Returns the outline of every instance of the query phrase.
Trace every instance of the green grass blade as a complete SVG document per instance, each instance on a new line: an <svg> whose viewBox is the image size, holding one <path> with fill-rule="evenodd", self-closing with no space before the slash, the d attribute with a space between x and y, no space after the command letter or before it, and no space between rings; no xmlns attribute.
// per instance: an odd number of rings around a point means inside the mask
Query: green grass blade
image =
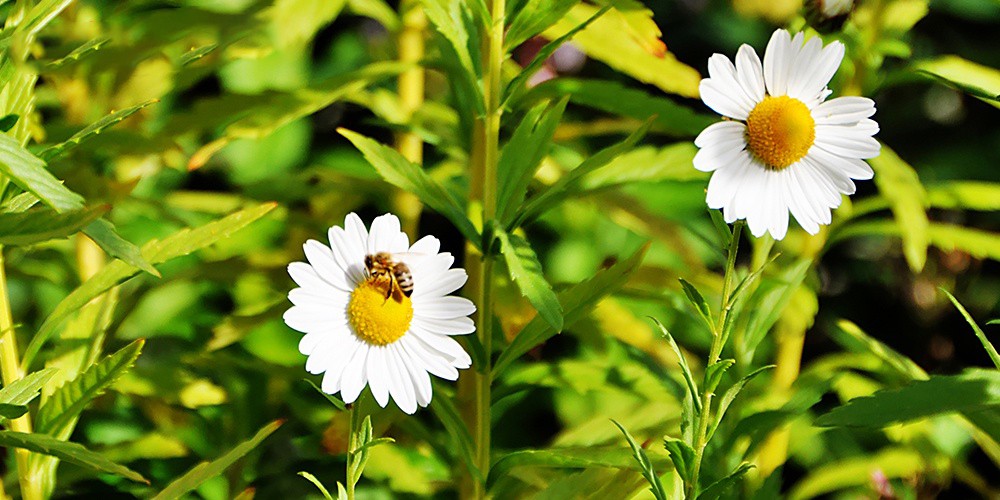
<svg viewBox="0 0 1000 500"><path fill-rule="evenodd" d="M22 448L34 452L52 456L60 459L69 462L101 472L116 474L137 482L149 483L144 477L128 468L110 461L102 455L88 449L77 443L62 441L45 434L32 434L10 431L0 431L0 446Z"/></svg>
<svg viewBox="0 0 1000 500"><path fill-rule="evenodd" d="M961 303L949 292L941 287L941 291L945 294L962 315L972 328L975 334L982 344L997 369L1000 369L1000 355L993 344L989 341L985 334Z"/></svg>

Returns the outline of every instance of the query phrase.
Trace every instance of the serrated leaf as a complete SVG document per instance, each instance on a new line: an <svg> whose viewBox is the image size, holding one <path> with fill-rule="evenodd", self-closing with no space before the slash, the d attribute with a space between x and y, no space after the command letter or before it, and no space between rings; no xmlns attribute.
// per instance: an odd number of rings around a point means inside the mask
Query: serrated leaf
<svg viewBox="0 0 1000 500"><path fill-rule="evenodd" d="M775 368L775 365L768 365L757 369L750 373L734 384L725 392L720 400L713 424L711 422L705 442L709 442L721 423L723 418L731 405L745 386L754 378L760 374L770 369Z"/></svg>
<svg viewBox="0 0 1000 500"><path fill-rule="evenodd" d="M443 425L458 449L458 454L472 477L480 481L484 479L483 474L476 465L474 442L466 425L451 399L447 397L439 397L432 401L430 408Z"/></svg>
<svg viewBox="0 0 1000 500"><path fill-rule="evenodd" d="M316 385L313 381L306 379L304 380L308 383L329 402L335 406L338 410L343 411L347 411L347 408L343 401L337 398L332 395L326 393L322 390L320 386Z"/></svg>
<svg viewBox="0 0 1000 500"><path fill-rule="evenodd" d="M755 466L749 463L742 463L737 469L727 476L713 483L704 489L697 497L697 499L715 499L720 497L729 489L736 485L741 478Z"/></svg>
<svg viewBox="0 0 1000 500"><path fill-rule="evenodd" d="M19 144L17 140L5 134L0 134L0 172L7 177L20 188L35 195L44 203L59 212L64 212L83 207L84 200L81 196L69 190L45 168L45 162L32 154Z"/></svg>
<svg viewBox="0 0 1000 500"><path fill-rule="evenodd" d="M192 229L184 229L162 240L153 240L142 247L143 257L152 264L158 264L188 254L212 244L231 235L264 216L276 207L276 203L266 203L240 211L223 218ZM26 349L23 360L24 366L30 366L31 362L40 349L67 317L95 297L139 272L138 268L119 260L110 263L72 292L56 306L39 328Z"/></svg>
<svg viewBox="0 0 1000 500"><path fill-rule="evenodd" d="M623 12L616 9L595 20L572 38L574 44L589 56L600 61L621 72L644 83L652 84L665 92L677 94L687 97L697 97L701 76L698 71L682 63L668 51L658 36L659 32L652 20L652 12L648 10ZM547 38L554 39L568 32L591 17L600 9L596 6L585 4L577 4L562 19L544 33ZM652 24L655 29L645 29L641 32L633 28L637 23ZM646 19L635 19L637 15Z"/></svg>
<svg viewBox="0 0 1000 500"><path fill-rule="evenodd" d="M620 424L616 421L612 420L614 424L621 431L628 443L632 451L634 459L636 460L643 475L650 485L650 491L657 500L666 500L667 496L658 475L655 470L645 451L635 441L629 432Z"/></svg>
<svg viewBox="0 0 1000 500"><path fill-rule="evenodd" d="M914 381L900 389L882 390L872 395L853 399L816 419L815 424L824 427L844 426L877 428L900 422L904 422L944 413L961 412L996 411L1000 410L1000 372L994 370L968 369L961 374L948 376L932 376L926 380ZM1000 436L993 434L994 440Z"/></svg>
<svg viewBox="0 0 1000 500"><path fill-rule="evenodd" d="M709 331L714 331L715 327L712 316L710 306L699 291L691 284L682 278L678 279L689 302L705 323Z"/></svg>
<svg viewBox="0 0 1000 500"><path fill-rule="evenodd" d="M1000 109L1000 70L975 63L954 55L946 55L933 60L917 63L914 67L919 73L929 76L951 87L974 96Z"/></svg>
<svg viewBox="0 0 1000 500"><path fill-rule="evenodd" d="M652 123L651 118L621 142L603 149L585 159L575 168L564 175L554 184L540 194L531 198L523 210L517 213L513 222L507 226L513 228L519 227L539 214L544 212L564 199L577 192L580 182L590 173L608 164L634 147L636 143L644 137Z"/></svg>
<svg viewBox="0 0 1000 500"><path fill-rule="evenodd" d="M745 338L745 349L749 352L753 353L766 335L781 317L797 292L813 264L812 259L803 258L782 271L771 288L764 290L754 298L754 309L750 314L750 319L746 329ZM745 288L741 285L734 291L734 295ZM746 283L750 282L752 278L748 277Z"/></svg>
<svg viewBox="0 0 1000 500"><path fill-rule="evenodd" d="M983 331L960 302L947 290L939 288L945 294L971 327L997 369L1000 370L1000 354L988 339Z"/></svg>
<svg viewBox="0 0 1000 500"><path fill-rule="evenodd" d="M477 81L477 74L476 67L469 49L469 34L466 22L470 14L468 10L471 2L467 2L460 0L419 0L428 19L437 32L441 34L447 42L444 60L459 62L456 78L460 79L462 85L473 97L471 101L477 115L484 113L485 109L481 91Z"/></svg>
<svg viewBox="0 0 1000 500"><path fill-rule="evenodd" d="M105 252L111 257L119 259L156 277L160 277L160 273L147 261L143 257L140 249L135 245L121 237L113 224L105 219L98 219L89 224L82 231Z"/></svg>
<svg viewBox="0 0 1000 500"><path fill-rule="evenodd" d="M298 475L304 478L313 484L316 488L320 490L326 500L333 500L333 498L325 487L315 476L310 473L303 471L299 471Z"/></svg>
<svg viewBox="0 0 1000 500"><path fill-rule="evenodd" d="M537 35L554 24L566 14L570 8L581 0L530 0L525 3L512 14L504 40L505 48L509 50L517 47L529 39Z"/></svg>
<svg viewBox="0 0 1000 500"><path fill-rule="evenodd" d="M685 441L668 436L664 438L664 446L669 454L675 469L685 484L689 483L693 474L693 470L695 461L695 452Z"/></svg>
<svg viewBox="0 0 1000 500"><path fill-rule="evenodd" d="M693 403L696 414L700 414L702 410L701 396L694 378L683 352L673 337L662 323L655 318L651 318L659 329L663 337L667 339L672 350L677 357L680 368L688 390L688 396Z"/></svg>
<svg viewBox="0 0 1000 500"><path fill-rule="evenodd" d="M642 121L654 118L653 129L656 132L673 136L694 137L718 119L713 117L696 113L691 109L665 98L651 95L643 91L626 87L620 83L611 81L577 79L560 77L540 84L524 94L520 101L531 102L542 99L550 99L568 95L572 103L610 113Z"/></svg>
<svg viewBox="0 0 1000 500"><path fill-rule="evenodd" d="M54 392L40 408L35 419L35 432L56 435L68 423L76 418L88 406L91 401L102 393L134 364L139 355L145 341L141 339L133 342L115 353L92 365L73 380L64 384Z"/></svg>
<svg viewBox="0 0 1000 500"><path fill-rule="evenodd" d="M217 49L219 45L215 43L211 43L200 47L196 47L191 49L181 56L177 63L181 66L185 66L203 58Z"/></svg>
<svg viewBox="0 0 1000 500"><path fill-rule="evenodd" d="M445 188L432 178L419 166L407 160L395 150L354 132L344 129L337 129L341 134L353 143L384 179L391 184L415 195L428 206L448 218L470 242L477 246L481 246L481 240L477 231L466 215L464 210Z"/></svg>
<svg viewBox="0 0 1000 500"><path fill-rule="evenodd" d="M74 234L108 211L110 207L105 205L63 212L56 212L48 208L36 209L18 213L0 213L0 244L13 246L30 245L54 239L65 238Z"/></svg>
<svg viewBox="0 0 1000 500"><path fill-rule="evenodd" d="M64 57L52 61L47 64L47 69L56 69L68 63L77 61L99 50L105 45L110 42L110 38L96 38L88 41L82 45L76 48Z"/></svg>
<svg viewBox="0 0 1000 500"><path fill-rule="evenodd" d="M139 111L151 105L160 102L157 98L125 109L113 112L90 125L75 134L65 141L48 148L39 153L39 157L47 162L66 153L66 152L110 127L124 120Z"/></svg>
<svg viewBox="0 0 1000 500"><path fill-rule="evenodd" d="M627 259L599 272L592 278L569 288L558 294L560 304L564 312L563 319L563 327L568 328L590 311L591 307L602 298L618 289L638 267L649 246L648 243ZM493 367L493 376L497 377L507 366L519 357L557 333L548 322L537 316L529 322L518 334L511 343L500 355Z"/></svg>
<svg viewBox="0 0 1000 500"><path fill-rule="evenodd" d="M713 393L720 383L726 370L737 362L733 359L723 359L707 367L705 371L705 387L704 389L706 393Z"/></svg>
<svg viewBox="0 0 1000 500"><path fill-rule="evenodd" d="M583 178L580 183L581 191L594 191L605 190L638 183L654 183L668 181L690 181L708 179L705 174L690 168L697 150L692 143L683 142L662 147L643 146L628 152L613 160L606 166Z"/></svg>
<svg viewBox="0 0 1000 500"><path fill-rule="evenodd" d="M156 500L162 500L178 498L200 486L205 481L218 476L234 463L255 448L265 439L281 426L284 422L279 420L271 422L262 428L250 439L241 443L217 459L210 462L202 462L171 483L152 499Z"/></svg>
<svg viewBox="0 0 1000 500"><path fill-rule="evenodd" d="M555 331L560 332L563 327L563 311L558 299L550 284L545 279L539 262L529 243L521 237L499 230L495 233L501 243L501 252L504 257L511 277L517 285L521 292Z"/></svg>
<svg viewBox="0 0 1000 500"><path fill-rule="evenodd" d="M915 170L888 147L883 145L879 156L868 161L875 173L874 181L880 192L889 202L902 237L904 254L912 271L918 272L923 268L929 243L928 229L929 223L926 212L928 202L926 193Z"/></svg>
<svg viewBox="0 0 1000 500"><path fill-rule="evenodd" d="M547 103L539 104L530 110L515 130L511 138L500 152L497 169L499 176L497 183L498 187L496 213L499 220L504 223L510 220L521 206L525 198L527 189L537 169L551 146L553 134L558 126L568 101L564 99L550 107Z"/></svg>
<svg viewBox="0 0 1000 500"><path fill-rule="evenodd" d="M634 457L630 450L621 447L595 446L593 447L554 448L540 450L523 450L510 453L498 459L491 468L487 485L490 486L513 469L519 467L566 468L586 468L597 467L621 469L635 469ZM666 456L649 456L652 466L659 468L671 466L669 460Z"/></svg>
<svg viewBox="0 0 1000 500"><path fill-rule="evenodd" d="M58 370L54 368L47 368L29 374L22 378L0 389L0 404L4 404L20 406L26 405L38 396L40 390Z"/></svg>
<svg viewBox="0 0 1000 500"><path fill-rule="evenodd" d="M62 441L45 434L31 434L12 431L0 431L0 447L13 447L26 449L30 451L47 455L88 468L101 472L116 474L137 482L149 483L144 477L128 468L110 461L102 455L92 451L77 443Z"/></svg>

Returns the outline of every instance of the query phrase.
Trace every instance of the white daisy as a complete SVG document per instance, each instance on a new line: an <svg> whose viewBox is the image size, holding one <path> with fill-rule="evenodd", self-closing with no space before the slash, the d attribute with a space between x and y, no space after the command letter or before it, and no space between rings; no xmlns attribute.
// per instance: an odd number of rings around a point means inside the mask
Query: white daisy
<svg viewBox="0 0 1000 500"><path fill-rule="evenodd" d="M840 97L826 101L831 92L826 86L839 66L844 54L844 45L836 40L824 47L817 36L803 43L803 33L797 33L793 39L786 30L774 31L765 52L763 65L753 49L745 44L739 48L735 65L725 56L716 53L709 60L709 77L700 82L700 94L706 105L729 119L707 127L694 141L700 149L694 159L694 167L713 174L708 185L707 202L710 208L721 208L727 222L745 218L752 233L759 237L768 230L775 239L783 239L787 230L789 211L806 231L815 235L820 225L831 223L831 209L840 206L843 194L852 194L856 191L852 179L871 179L874 171L862 160L878 156L881 145L872 137L879 129L877 123L869 118L875 113L874 101L863 97Z"/></svg>
<svg viewBox="0 0 1000 500"><path fill-rule="evenodd" d="M339 392L346 403L354 402L367 384L379 406L386 407L390 396L401 410L409 414L430 403L432 395L431 374L450 380L458 379L458 370L471 366L471 358L452 336L473 333L476 326L468 316L476 310L474 304L466 298L448 296L466 283L467 275L463 268L450 269L455 259L450 253L439 253L440 241L432 236L426 236L411 245L396 216L387 213L375 219L369 232L355 213L346 216L344 227L334 226L329 229L329 246L314 240L305 242L304 249L308 262L292 262L287 269L299 287L289 291L289 299L294 305L283 316L288 326L305 334L299 344L299 351L308 356L305 369L312 374L325 373L321 385L322 391L332 394ZM393 262L404 262L412 279L412 293L407 297L403 287L393 280L392 273L369 272L365 257L387 251Z"/></svg>

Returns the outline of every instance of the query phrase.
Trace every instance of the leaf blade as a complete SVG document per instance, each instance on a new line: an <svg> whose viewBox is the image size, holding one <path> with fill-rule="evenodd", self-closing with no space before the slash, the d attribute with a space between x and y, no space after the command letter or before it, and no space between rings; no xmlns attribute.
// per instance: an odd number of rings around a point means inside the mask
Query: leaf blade
<svg viewBox="0 0 1000 500"><path fill-rule="evenodd" d="M0 134L0 173L6 176L15 184L22 189L35 195L44 203L58 212L63 212L81 208L85 200L78 194L68 189L45 168L45 162L29 152L14 139L6 134Z"/></svg>
<svg viewBox="0 0 1000 500"><path fill-rule="evenodd" d="M0 445L10 447L22 448L34 452L48 455L101 472L116 474L137 482L149 483L143 476L122 465L114 463L103 456L77 443L62 441L44 434L30 434L5 430L0 432Z"/></svg>
<svg viewBox="0 0 1000 500"><path fill-rule="evenodd" d="M558 299L550 284L545 279L538 259L528 242L519 236L507 233L498 229L495 233L501 243L501 252L507 264L510 276L514 280L521 292L537 310L540 316L548 322L556 332L562 331L563 325L563 311Z"/></svg>

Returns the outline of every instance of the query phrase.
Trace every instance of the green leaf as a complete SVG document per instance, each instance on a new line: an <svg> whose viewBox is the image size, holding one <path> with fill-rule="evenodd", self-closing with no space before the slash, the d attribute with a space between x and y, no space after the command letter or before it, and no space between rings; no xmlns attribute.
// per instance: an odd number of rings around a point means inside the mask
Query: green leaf
<svg viewBox="0 0 1000 500"><path fill-rule="evenodd" d="M7 419L15 419L22 416L28 412L28 407L25 405L16 405L4 403L0 403L0 418Z"/></svg>
<svg viewBox="0 0 1000 500"><path fill-rule="evenodd" d="M54 368L47 368L29 374L22 378L0 389L0 404L5 404L19 406L26 405L38 396L40 390L55 374L58 370Z"/></svg>
<svg viewBox="0 0 1000 500"><path fill-rule="evenodd" d="M654 85L663 91L689 97L697 97L701 76L698 71L680 62L659 39L660 31L652 19L652 11L644 8L625 10L615 9L595 20L573 37L573 43L589 56L602 62L617 70L642 82ZM581 3L575 6L558 22L543 33L546 38L555 39L570 31L592 17L600 9L596 6Z"/></svg>
<svg viewBox="0 0 1000 500"><path fill-rule="evenodd" d="M277 47L284 48L292 45L301 47L312 41L317 32L335 20L345 6L346 0L277 0L266 12L266 16L271 19L272 24L279 28L272 31Z"/></svg>
<svg viewBox="0 0 1000 500"><path fill-rule="evenodd" d="M45 434L31 434L12 431L0 431L0 447L11 447L22 448L34 452L52 456L64 461L69 462L100 472L115 474L137 482L149 483L144 477L128 468L110 461L102 455L92 451L77 443L62 441Z"/></svg>
<svg viewBox="0 0 1000 500"><path fill-rule="evenodd" d="M333 500L333 498L323 484L313 475L309 473L304 471L299 471L298 475L304 478L313 484L316 488L320 490L326 500Z"/></svg>
<svg viewBox="0 0 1000 500"><path fill-rule="evenodd" d="M928 227L928 235L933 246L945 251L961 250L976 258L988 258L1000 262L1000 235L989 232L957 225L938 223L931 223ZM902 232L897 223L882 221L871 221L873 222L854 223L837 232L832 240L838 240L861 236L899 236Z"/></svg>
<svg viewBox="0 0 1000 500"><path fill-rule="evenodd" d="M684 483L690 483L693 474L693 470L695 462L695 451L685 441L668 436L664 438L664 446L670 456L676 470Z"/></svg>
<svg viewBox="0 0 1000 500"><path fill-rule="evenodd" d="M558 126L568 101L564 99L550 107L545 103L537 105L528 112L500 153L497 169L499 174L496 211L498 219L504 223L510 220L520 208L526 195L526 191L534 175L552 143L553 134Z"/></svg>
<svg viewBox="0 0 1000 500"><path fill-rule="evenodd" d="M652 123L652 119L650 119L621 142L603 149L583 161L575 168L564 175L554 184L538 195L531 198L523 210L516 214L514 221L507 228L516 228L577 192L581 181L588 174L606 165L633 148L636 143L644 137Z"/></svg>
<svg viewBox="0 0 1000 500"><path fill-rule="evenodd" d="M632 451L634 457L647 481L650 485L650 491L657 500L667 500L667 495L653 466L645 451L635 441L628 431L620 424L616 420L611 421L615 424L622 433L626 439Z"/></svg>
<svg viewBox="0 0 1000 500"><path fill-rule="evenodd" d="M174 481L153 498L157 500L176 499L193 490L207 480L218 476L234 463L255 448L266 438L282 425L284 421L278 420L270 423L258 431L254 437L241 443L219 458L211 462L202 462Z"/></svg>
<svg viewBox="0 0 1000 500"><path fill-rule="evenodd" d="M215 50L220 46L216 43L211 43L200 47L196 47L191 49L185 53L179 58L178 63L181 66L186 66L194 62L203 58Z"/></svg>
<svg viewBox="0 0 1000 500"><path fill-rule="evenodd" d="M699 291L691 284L682 278L678 278L687 299L692 304L699 315L705 323L709 331L714 331L715 327L709 304L707 302Z"/></svg>
<svg viewBox="0 0 1000 500"><path fill-rule="evenodd" d="M459 456L463 461L467 469L474 479L481 481L484 479L483 474L476 465L474 442L466 425L451 399L447 397L434 398L430 406L431 410L441 422L457 447Z"/></svg>
<svg viewBox="0 0 1000 500"><path fill-rule="evenodd" d="M572 103L606 112L642 121L654 118L653 131L673 136L692 137L697 135L706 127L717 121L715 117L699 114L666 98L654 96L640 90L628 88L617 82L598 80L587 80L562 77L544 82L524 94L521 101L532 102L542 99L550 99L568 95Z"/></svg>
<svg viewBox="0 0 1000 500"><path fill-rule="evenodd" d="M73 1L71 0L43 0L32 6L21 23L17 24L17 30L25 34L25 36L30 39L41 30L64 9Z"/></svg>
<svg viewBox="0 0 1000 500"><path fill-rule="evenodd" d="M695 411L699 415L702 411L702 404L700 396L695 380L683 352L665 326L655 318L651 318L660 330L661 334L667 339L671 348L678 359L678 363L681 369L683 377L687 385L688 391L688 395L693 403Z"/></svg>
<svg viewBox="0 0 1000 500"><path fill-rule="evenodd" d="M993 345L987 338L985 334L961 303L949 292L943 288L939 288L949 299L962 315L973 330L975 334L982 344L997 369L1000 370L1000 354Z"/></svg>
<svg viewBox="0 0 1000 500"><path fill-rule="evenodd" d="M974 96L1000 109L1000 70L975 63L954 55L947 55L932 60L920 62L914 65L914 69L918 72L941 82L951 87Z"/></svg>
<svg viewBox="0 0 1000 500"><path fill-rule="evenodd" d="M560 304L564 312L563 327L567 328L586 315L600 299L621 287L638 267L648 248L648 243L627 259L599 272L595 276L588 280L573 286L558 294ZM528 351L557 333L547 321L540 317L535 317L521 330L511 343L500 355L493 367L493 378L497 377L509 364Z"/></svg>
<svg viewBox="0 0 1000 500"><path fill-rule="evenodd" d="M566 14L570 8L577 4L581 0L529 0L516 10L511 17L504 39L505 49L510 50L517 47L529 39L537 35L554 24Z"/></svg>
<svg viewBox="0 0 1000 500"><path fill-rule="evenodd" d="M914 477L927 470L926 458L917 450L902 448L886 448L877 453L831 461L810 471L788 494L789 500L802 500L823 497L829 497L828 493L854 487L870 487L872 470L879 470L888 478L897 479Z"/></svg>
<svg viewBox="0 0 1000 500"><path fill-rule="evenodd" d="M855 324L846 320L839 320L834 331L833 339L844 348L850 351L871 353L879 359L884 367L890 367L899 375L909 379L927 379L927 373L909 358L897 352L887 345L868 335Z"/></svg>
<svg viewBox="0 0 1000 500"><path fill-rule="evenodd" d="M161 241L154 240L142 246L142 256L152 264L158 264L193 252L226 238L264 216L276 207L276 203L265 203L235 213L223 218L193 229L183 229ZM29 366L40 349L67 317L92 299L139 272L138 268L119 260L110 262L97 273L72 292L56 306L39 328L26 349L23 359L24 366Z"/></svg>
<svg viewBox="0 0 1000 500"><path fill-rule="evenodd" d="M399 18L395 11L382 0L348 0L346 8L352 13L361 16L367 17L375 20L382 24L385 28L391 32L395 32L399 28L400 22Z"/></svg>
<svg viewBox="0 0 1000 500"><path fill-rule="evenodd" d="M720 497L728 490L737 484L742 477L750 470L756 467L752 464L744 462L737 469L727 476L711 484L698 494L697 499L715 499Z"/></svg>
<svg viewBox="0 0 1000 500"><path fill-rule="evenodd" d="M68 63L77 61L99 50L111 41L109 38L96 38L88 41L75 49L65 56L61 58L54 60L47 64L46 70L56 69L62 67Z"/></svg>
<svg viewBox="0 0 1000 500"><path fill-rule="evenodd" d="M143 338L133 342L115 353L92 365L77 377L59 387L45 403L41 406L35 419L35 432L57 435L65 425L76 418L89 404L92 400L101 394L133 365L140 354L144 343Z"/></svg>
<svg viewBox="0 0 1000 500"><path fill-rule="evenodd" d="M948 376L932 376L926 380L915 381L899 389L883 390L869 396L856 398L816 419L816 425L827 427L844 426L878 428L900 422L904 422L944 413L963 412L1000 411L1000 372L994 370L968 369L961 374ZM994 434L993 439L1000 438Z"/></svg>
<svg viewBox="0 0 1000 500"><path fill-rule="evenodd" d="M6 133L12 129L19 119L19 115L15 114L8 114L0 119L0 132Z"/></svg>
<svg viewBox="0 0 1000 500"><path fill-rule="evenodd" d="M965 209L987 211L995 211L1000 210L1000 183L973 181L952 181L944 183L928 186L927 191L930 206L953 209Z"/></svg>
<svg viewBox="0 0 1000 500"><path fill-rule="evenodd" d="M445 53L445 59L457 61L459 69L456 77L460 79L463 86L475 97L471 100L477 115L485 112L481 91L477 83L477 72L469 48L469 34L466 21L469 17L469 3L461 0L419 0L429 21L447 42L447 47L451 54Z"/></svg>
<svg viewBox="0 0 1000 500"><path fill-rule="evenodd" d="M87 140L99 134L108 128L124 120L139 111L151 105L160 102L157 98L125 109L113 112L90 125L75 134L65 141L50 147L42 151L39 155L40 158L47 162L63 154Z"/></svg>
<svg viewBox="0 0 1000 500"><path fill-rule="evenodd" d="M915 170L887 146L883 145L879 156L869 161L875 173L874 181L880 192L889 202L902 237L904 254L912 271L918 272L923 268L929 243L928 229L929 223L926 212L928 202L927 195Z"/></svg>
<svg viewBox="0 0 1000 500"><path fill-rule="evenodd" d="M557 333L563 329L563 311L558 299L551 286L545 279L539 262L529 243L517 235L507 233L498 229L495 233L501 243L501 252L504 257L511 277L515 282L522 293L536 309L541 317L546 320Z"/></svg>
<svg viewBox="0 0 1000 500"><path fill-rule="evenodd" d="M74 234L106 212L110 207L105 205L64 212L56 212L48 208L34 209L19 213L0 213L0 244L13 246L30 245L54 239L65 238Z"/></svg>
<svg viewBox="0 0 1000 500"><path fill-rule="evenodd" d="M143 257L141 251L138 247L120 236L117 232L114 225L105 219L98 219L89 224L82 231L107 254L154 276L160 277L160 273L148 262Z"/></svg>
<svg viewBox="0 0 1000 500"><path fill-rule="evenodd" d="M730 367L737 362L733 359L723 359L707 367L705 371L705 387L704 389L706 393L713 393L720 383L724 374Z"/></svg>
<svg viewBox="0 0 1000 500"><path fill-rule="evenodd" d="M731 405L748 382L762 373L775 367L775 365L768 365L759 368L750 373L734 384L725 392L720 400L718 408L715 417L714 422L710 424L706 439L707 443L711 438L720 425L724 416Z"/></svg>
<svg viewBox="0 0 1000 500"><path fill-rule="evenodd" d="M754 352L766 335L782 316L795 294L800 288L813 263L812 258L802 258L792 265L782 270L781 274L777 276L773 287L761 291L759 297L754 297L753 308L745 335L745 347L748 352ZM749 276L747 282L751 281Z"/></svg>
<svg viewBox="0 0 1000 500"><path fill-rule="evenodd" d="M488 488L514 468L521 467L566 468L590 468L597 467L621 469L635 469L635 460L632 452L621 447L596 446L592 447L555 448L540 450L523 450L510 453L497 460L491 468L487 484ZM655 468L669 467L670 463L668 458L664 456L650 456L650 461Z"/></svg>
<svg viewBox="0 0 1000 500"><path fill-rule="evenodd" d="M329 402L335 406L338 410L343 411L347 411L347 407L342 400L332 395L326 393L322 390L320 386L316 385L313 381L308 379L303 379L308 383Z"/></svg>
<svg viewBox="0 0 1000 500"><path fill-rule="evenodd" d="M636 183L651 183L667 181L686 181L707 179L706 174L690 168L697 150L692 143L683 142L659 148L650 146L641 147L617 157L606 166L585 177L581 182L581 191L592 191L605 190Z"/></svg>
<svg viewBox="0 0 1000 500"><path fill-rule="evenodd" d="M45 162L33 155L20 145L18 141L7 135L0 133L0 172L7 177L20 188L35 195L44 203L59 212L74 210L83 207L84 200L81 196L69 190L45 168Z"/></svg>
<svg viewBox="0 0 1000 500"><path fill-rule="evenodd" d="M407 160L395 150L354 132L344 129L337 129L340 133L354 144L385 180L391 184L415 195L424 203L450 220L470 242L479 247L482 243L478 232L466 215L464 210L446 189L429 176L421 167Z"/></svg>

